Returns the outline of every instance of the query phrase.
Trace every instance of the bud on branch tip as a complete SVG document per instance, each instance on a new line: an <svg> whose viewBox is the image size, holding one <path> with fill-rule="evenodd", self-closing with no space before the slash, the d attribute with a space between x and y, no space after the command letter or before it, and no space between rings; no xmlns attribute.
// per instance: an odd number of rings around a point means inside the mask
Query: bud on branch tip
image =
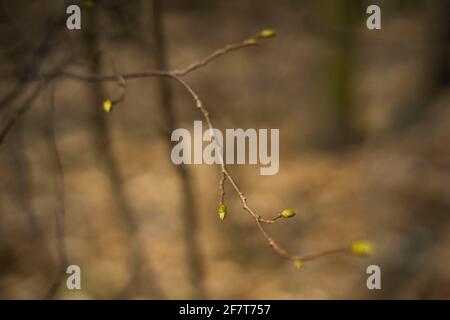
<svg viewBox="0 0 450 320"><path fill-rule="evenodd" d="M268 38L276 36L276 34L275 30L271 29L265 29L260 32L259 36L263 38Z"/></svg>
<svg viewBox="0 0 450 320"><path fill-rule="evenodd" d="M111 112L113 108L113 102L109 99L108 99L103 102L103 108L105 112Z"/></svg>
<svg viewBox="0 0 450 320"><path fill-rule="evenodd" d="M227 208L225 204L221 202L219 205L218 209L219 217L222 221L225 219L227 212Z"/></svg>
<svg viewBox="0 0 450 320"><path fill-rule="evenodd" d="M295 216L296 214L296 212L292 209L286 209L282 210L282 211L280 215L284 218L290 218Z"/></svg>
<svg viewBox="0 0 450 320"><path fill-rule="evenodd" d="M369 241L357 240L359 241L354 241L351 245L351 252L356 255L364 255L362 256L372 255L374 250L373 244Z"/></svg>
<svg viewBox="0 0 450 320"><path fill-rule="evenodd" d="M303 261L299 258L298 258L294 260L294 265L297 269L301 269L303 266L304 265Z"/></svg>

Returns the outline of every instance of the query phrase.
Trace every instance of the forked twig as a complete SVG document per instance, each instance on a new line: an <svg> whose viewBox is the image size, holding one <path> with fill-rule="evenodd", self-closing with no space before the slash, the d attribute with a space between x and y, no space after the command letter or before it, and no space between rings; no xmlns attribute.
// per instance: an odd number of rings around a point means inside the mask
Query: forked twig
<svg viewBox="0 0 450 320"><path fill-rule="evenodd" d="M235 44L228 45L221 49L215 51L205 58L193 63L182 69L168 70L155 70L144 72L140 72L110 75L86 74L64 71L58 71L54 73L41 76L44 79L52 79L58 77L65 77L77 80L90 82L105 81L123 81L141 78L156 77L168 77L175 80L182 85L194 100L196 106L202 114L212 135L213 140L220 149L223 148L218 143L216 139L208 110L203 105L202 101L197 93L182 77L200 68L205 66L216 59L230 52L238 50L246 47L258 45L260 39L268 38L276 35L273 30L268 29L262 31L254 36ZM270 237L264 228L263 224L272 224L282 217L291 217L296 214L292 210L288 209L285 216L284 211L275 217L268 219L262 217L253 210L249 205L246 197L231 174L228 170L225 162L221 158L220 165L221 177L219 182L220 200L219 213L222 208L226 214L226 207L223 205L225 193L224 185L227 180L240 199L243 209L249 213L255 220L257 227L272 249L281 256L293 261L296 267L301 268L304 262L314 260L332 254L350 251L354 253L363 255L371 252L372 248L370 243L362 241L355 242L349 247L335 249L326 251L316 254L303 257L289 253L286 249L277 243L274 239Z"/></svg>

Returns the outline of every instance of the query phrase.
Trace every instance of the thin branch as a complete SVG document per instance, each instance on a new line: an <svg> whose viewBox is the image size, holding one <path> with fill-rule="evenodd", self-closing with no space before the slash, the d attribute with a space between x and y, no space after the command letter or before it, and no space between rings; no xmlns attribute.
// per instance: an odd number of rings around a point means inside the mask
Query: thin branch
<svg viewBox="0 0 450 320"><path fill-rule="evenodd" d="M226 179L224 172L221 171L221 174L219 184L219 190L220 194L219 199L219 203L224 203L225 194L226 194L224 185L225 181L225 177Z"/></svg>
<svg viewBox="0 0 450 320"><path fill-rule="evenodd" d="M347 247L341 247L343 248L339 248L325 251L315 254L307 255L302 257L301 260L304 261L310 261L318 259L329 255L342 253L349 252L349 248Z"/></svg>
<svg viewBox="0 0 450 320"><path fill-rule="evenodd" d="M187 82L182 77L199 68L205 66L216 59L230 52L243 48L257 45L259 39L271 37L275 34L273 30L264 30L254 36L236 44L228 45L221 49L215 51L203 59L193 63L180 70L155 70L144 72L139 72L109 75L87 74L65 71L59 71L45 75L41 75L40 78L49 80L58 77L64 77L87 82L110 81L117 81L118 78L125 80L153 77L168 77L174 79L184 87L194 100L196 106L201 112L212 135L212 139L221 151L222 148L217 141L214 132L209 113L204 107L199 96ZM224 194L224 187L225 179L230 183L233 189L239 197L243 208L246 211L254 218L258 228L270 246L275 252L284 257L295 262L296 266L300 267L304 261L310 261L327 255L350 250L347 248L342 248L323 252L318 254L302 257L290 253L271 238L265 230L262 224L273 224L282 216L280 215L269 219L263 218L252 209L248 204L247 199L230 173L227 168L220 152L219 152L221 159L220 163L221 177L219 188L221 193L220 198L223 202Z"/></svg>
<svg viewBox="0 0 450 320"><path fill-rule="evenodd" d="M55 221L57 245L58 269L56 277L45 295L46 300L52 298L57 292L57 291L64 279L65 269L67 267L68 261L65 239L65 201L64 172L62 162L59 153L56 140L55 117L55 84L50 84L49 93L49 102L50 114L49 116L50 124L48 129L49 147L55 162L57 174L56 188L57 192L58 205L55 211Z"/></svg>
<svg viewBox="0 0 450 320"><path fill-rule="evenodd" d="M220 163L221 171L225 176L232 186L240 198L244 209L250 213L254 218L261 222L271 224L275 221L271 219L265 219L260 216L253 211L248 205L247 200L245 196L238 186L234 179L229 172L223 159L221 159ZM196 106L201 112L205 120L210 131L213 135L213 139L218 147L222 150L222 146L218 143L216 138L214 134L213 126L210 119L209 113L204 107L201 100L198 95L187 82L180 77L176 75L172 74L171 77L181 83L194 99ZM218 153L221 155L221 152Z"/></svg>
<svg viewBox="0 0 450 320"><path fill-rule="evenodd" d="M107 81L117 81L119 76L125 80L140 79L138 78L173 76L184 76L201 67L203 67L220 57L230 52L238 50L247 47L252 47L258 45L258 39L263 38L260 34L256 35L238 43L228 45L220 49L215 51L206 57L198 61L193 63L182 69L168 70L154 70L142 72L134 72L130 73L106 75L90 74L85 74L67 71L57 71L59 72L41 75L40 78L46 79L49 77L53 78L56 77L65 77L88 82Z"/></svg>
<svg viewBox="0 0 450 320"><path fill-rule="evenodd" d="M38 97L41 92L42 88L42 84L38 84L34 89L30 95L25 99L21 105L7 121L6 125L0 130L0 144L2 144L5 138L21 116L27 112L32 106L34 102Z"/></svg>
<svg viewBox="0 0 450 320"><path fill-rule="evenodd" d="M50 77L62 77L69 78L82 81L93 82L117 81L119 75L125 80L129 80L142 78L155 77L168 76L172 73L169 71L164 71L152 70L154 71L141 72L137 72L122 74L105 75L89 74L82 74L74 72L64 71L57 72L52 74L43 75L42 78L47 79Z"/></svg>
<svg viewBox="0 0 450 320"><path fill-rule="evenodd" d="M185 68L181 70L176 70L173 72L175 75L182 76L186 75L191 72L197 69L205 66L212 61L232 51L235 51L247 47L251 46L255 46L255 43L247 41L243 41L238 43L225 46L225 47L214 52L205 58L199 61L193 63Z"/></svg>
<svg viewBox="0 0 450 320"><path fill-rule="evenodd" d="M51 45L55 40L58 35L60 29L61 30L60 26L64 24L66 20L66 17L62 17L55 21L50 23L50 26L46 32L45 36L42 40L33 51L29 62L20 75L18 83L3 97L0 100L0 110L2 110L9 106L9 104L25 90L29 84L29 80L36 78L36 75L44 61L49 54Z"/></svg>
<svg viewBox="0 0 450 320"><path fill-rule="evenodd" d="M253 211L249 206L246 198L244 194L238 186L236 182L228 170L222 158L220 162L221 171L221 175L226 177L239 197L241 201L244 210L245 210L254 217L257 225L262 234L265 238L271 247L279 254L291 260L295 260L299 258L299 257L291 254L285 249L275 242L267 233L263 228L262 223L272 224L276 221L272 219L265 219ZM192 88L189 84L177 75L172 75L173 78L183 85L193 98L195 102L197 108L201 111L206 122L211 132L214 136L214 130L210 118L209 113L203 105L201 100L196 92ZM215 136L212 137L218 147L220 149L222 148L218 142ZM223 182L221 178L220 184L223 189Z"/></svg>
<svg viewBox="0 0 450 320"><path fill-rule="evenodd" d="M45 77L45 80L41 77L40 82L25 101L14 111L12 115L9 119L4 127L0 129L0 145L2 144L5 138L10 131L16 123L18 119L31 109L34 102L38 97L40 93L44 86L43 83L45 82L49 83L52 80L56 78L58 73L73 60L73 57L69 57L62 61L58 66L54 68L54 72L53 72L47 77Z"/></svg>

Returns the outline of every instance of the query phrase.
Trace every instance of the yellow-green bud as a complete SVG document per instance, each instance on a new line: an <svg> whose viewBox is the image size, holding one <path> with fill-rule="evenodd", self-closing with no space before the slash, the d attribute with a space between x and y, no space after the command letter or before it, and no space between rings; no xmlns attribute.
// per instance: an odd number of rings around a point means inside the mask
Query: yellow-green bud
<svg viewBox="0 0 450 320"><path fill-rule="evenodd" d="M225 204L221 202L219 205L218 209L219 217L222 221L224 220L227 214L227 208Z"/></svg>
<svg viewBox="0 0 450 320"><path fill-rule="evenodd" d="M244 41L245 46L246 45L257 45L259 44L258 40L254 38L251 38Z"/></svg>
<svg viewBox="0 0 450 320"><path fill-rule="evenodd" d="M108 99L103 102L103 108L105 112L111 112L113 108L113 102L110 100Z"/></svg>
<svg viewBox="0 0 450 320"><path fill-rule="evenodd" d="M374 249L372 243L368 241L358 240L360 241L354 241L351 245L351 252L356 255L369 255L373 254Z"/></svg>
<svg viewBox="0 0 450 320"><path fill-rule="evenodd" d="M290 218L295 216L296 214L296 212L292 209L285 209L281 212L281 216L285 218Z"/></svg>
<svg viewBox="0 0 450 320"><path fill-rule="evenodd" d="M294 265L297 269L301 269L303 266L304 265L303 261L299 258L298 258L294 260Z"/></svg>
<svg viewBox="0 0 450 320"><path fill-rule="evenodd" d="M264 38L267 38L274 37L276 34L275 30L271 29L265 29L261 31L259 35Z"/></svg>

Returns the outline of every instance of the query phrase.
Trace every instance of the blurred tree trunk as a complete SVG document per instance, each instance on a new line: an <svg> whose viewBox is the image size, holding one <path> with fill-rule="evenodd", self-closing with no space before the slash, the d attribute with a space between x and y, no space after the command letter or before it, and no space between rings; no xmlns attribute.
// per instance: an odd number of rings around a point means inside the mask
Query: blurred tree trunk
<svg viewBox="0 0 450 320"><path fill-rule="evenodd" d="M416 9L421 11L425 17L426 28L425 35L425 43L423 46L422 63L421 86L418 90L418 96L413 105L409 105L401 108L402 112L396 115L395 124L399 128L415 124L430 112L434 110L433 108L443 89L449 86L450 80L450 26L448 14L450 11L450 1L431 0L424 3L415 3Z"/></svg>
<svg viewBox="0 0 450 320"><path fill-rule="evenodd" d="M354 90L352 80L354 71L355 61L357 57L356 46L356 31L358 27L365 26L365 20L359 21L358 17L363 15L365 11L360 1L347 0L343 1L327 0L320 0L318 11L323 13L323 24L327 26L328 33L324 39L324 44L327 49L324 74L325 76L323 87L326 107L324 120L328 122L323 129L326 134L325 139L325 144L339 147L351 144L360 141L362 137L362 131L356 126L355 119L356 109L354 104L352 95Z"/></svg>
<svg viewBox="0 0 450 320"><path fill-rule="evenodd" d="M183 235L187 251L187 256L189 280L192 291L192 298L197 299L201 299L205 298L204 282L204 275L203 271L199 244L197 238L198 234L197 211L192 191L193 185L188 169L183 165L174 166L181 181L183 198L181 218L183 219ZM146 46L153 54L155 68L161 70L169 70L165 40L165 33L162 18L161 2L158 0L147 1L141 0L141 24L143 41ZM175 114L172 97L172 90L170 84L169 79L160 77L156 79L160 94L159 99L160 113L163 118L164 136L164 140L168 142L168 147L172 148L173 144L170 139L171 133L176 127L176 123Z"/></svg>
<svg viewBox="0 0 450 320"><path fill-rule="evenodd" d="M14 131L11 133L12 137L12 147L9 148L12 160L14 175L14 183L13 196L16 200L16 202L21 208L29 226L30 233L30 239L36 241L41 234L32 204L32 187L30 179L31 177L31 170L24 150L25 146L24 138L25 130L23 121L19 121Z"/></svg>
<svg viewBox="0 0 450 320"><path fill-rule="evenodd" d="M138 224L136 220L135 215L122 187L123 179L119 164L118 164L112 148L109 122L107 118L108 114L104 112L102 106L105 96L101 81L92 85L92 98L94 110L93 122L95 146L97 153L101 160L102 168L108 176L111 196L115 204L118 209L130 242L131 249L130 256L131 259L130 264L131 269L129 282L119 294L118 298L124 298L137 291L142 279L142 270L144 262L138 231ZM91 72L94 74L102 74L102 68L101 53L99 49L98 22L100 18L97 6L86 12L88 23L86 24L85 43L88 57L91 62ZM147 268L146 281L147 288L154 298L163 298L163 294L158 285L152 271Z"/></svg>
<svg viewBox="0 0 450 320"><path fill-rule="evenodd" d="M48 151L52 158L54 171L53 176L55 180L54 184L56 205L54 210L55 218L55 222L56 248L58 263L56 276L52 284L44 297L46 299L50 299L54 298L65 279L66 269L68 265L68 256L65 237L65 195L64 170L58 148L55 127L55 83L47 85L47 103L49 110L47 118L48 120L48 125L45 130L46 135L47 137Z"/></svg>

